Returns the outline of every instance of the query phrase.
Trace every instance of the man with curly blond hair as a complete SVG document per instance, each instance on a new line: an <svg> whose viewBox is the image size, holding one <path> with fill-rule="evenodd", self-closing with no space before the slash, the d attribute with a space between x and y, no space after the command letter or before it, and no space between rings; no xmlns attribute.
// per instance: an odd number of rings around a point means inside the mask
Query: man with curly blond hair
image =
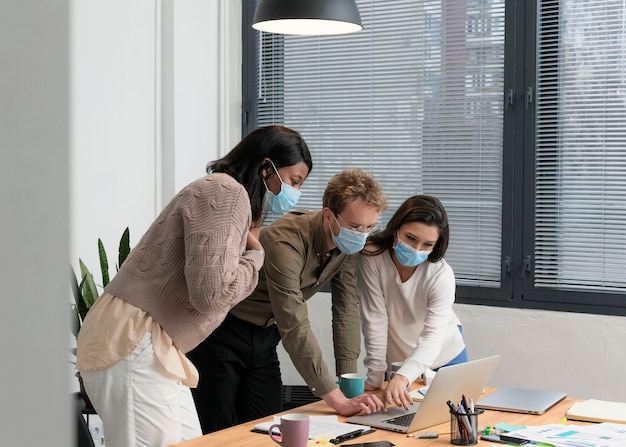
<svg viewBox="0 0 626 447"><path fill-rule="evenodd" d="M349 399L343 395L336 384L337 375L356 372L360 346L359 294L356 283L356 268L359 255L371 230L376 226L381 212L386 209L387 203L380 186L370 174L361 169L355 168L342 171L331 178L323 194L323 209L316 211L294 210L261 231L260 240L266 252L265 264L260 273L259 284L251 295L231 310L225 322L191 354L200 372L200 386L193 392L204 433L210 432L282 411L282 384L276 347L281 340L294 365L313 393L343 415L377 411L383 408L382 403L376 396L365 394ZM330 372L310 323L307 302L328 282L332 291L333 338L336 375Z"/></svg>

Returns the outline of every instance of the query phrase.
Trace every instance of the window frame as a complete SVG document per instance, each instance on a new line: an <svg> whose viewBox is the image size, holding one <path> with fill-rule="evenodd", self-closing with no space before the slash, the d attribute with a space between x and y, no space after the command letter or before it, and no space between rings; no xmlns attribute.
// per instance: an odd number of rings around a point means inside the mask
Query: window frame
<svg viewBox="0 0 626 447"><path fill-rule="evenodd" d="M457 285L457 303L528 309L537 309L608 315L626 316L626 298L621 294L534 288L533 254L535 250L534 230L535 210L535 103L526 104L528 92L532 100L535 89L536 16L537 12L536 1L505 0L504 84L503 100L505 104L503 125L502 170L502 212L501 285L497 288ZM252 0L244 0L242 7L243 76L242 81L242 134L246 135L256 127L257 117L254 99L256 95L256 31L250 27L256 2Z"/></svg>

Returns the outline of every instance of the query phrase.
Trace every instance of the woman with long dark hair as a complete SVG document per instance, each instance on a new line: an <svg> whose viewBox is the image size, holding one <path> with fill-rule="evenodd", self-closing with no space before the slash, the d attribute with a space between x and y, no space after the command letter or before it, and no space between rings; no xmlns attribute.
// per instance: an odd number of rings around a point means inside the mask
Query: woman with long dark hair
<svg viewBox="0 0 626 447"><path fill-rule="evenodd" d="M269 126L253 131L225 156L207 166L208 174L185 187L167 205L130 253L115 276L87 314L77 341L77 366L92 404L102 420L108 447L163 446L202 435L190 388L198 384L198 371L185 355L218 327L230 309L250 294L258 283L258 274L264 262L264 251L257 237L266 212L282 213L294 205L299 196L299 188L312 169L312 161L307 145L297 132L281 126Z"/></svg>

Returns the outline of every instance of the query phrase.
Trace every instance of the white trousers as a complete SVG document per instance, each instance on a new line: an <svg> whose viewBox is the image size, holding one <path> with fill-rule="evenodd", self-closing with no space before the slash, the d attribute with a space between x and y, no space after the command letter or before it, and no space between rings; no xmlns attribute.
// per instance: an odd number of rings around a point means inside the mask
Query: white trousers
<svg viewBox="0 0 626 447"><path fill-rule="evenodd" d="M97 371L81 371L85 389L98 415L102 420L106 447L164 447L177 442L197 437L202 435L201 429L194 402L189 388L168 374L155 356L151 341L151 333L147 332L133 353L123 360L106 369Z"/></svg>

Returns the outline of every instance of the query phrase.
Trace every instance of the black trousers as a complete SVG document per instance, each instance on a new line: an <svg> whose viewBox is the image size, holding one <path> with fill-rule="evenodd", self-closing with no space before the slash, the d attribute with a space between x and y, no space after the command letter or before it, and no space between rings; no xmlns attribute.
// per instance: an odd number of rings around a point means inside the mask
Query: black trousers
<svg viewBox="0 0 626 447"><path fill-rule="evenodd" d="M198 369L200 378L198 388L191 389L204 435L205 434L255 419L280 412L282 407L282 385L279 362L276 350L280 337L276 326L262 328L228 315L222 325L197 347L186 355Z"/></svg>

